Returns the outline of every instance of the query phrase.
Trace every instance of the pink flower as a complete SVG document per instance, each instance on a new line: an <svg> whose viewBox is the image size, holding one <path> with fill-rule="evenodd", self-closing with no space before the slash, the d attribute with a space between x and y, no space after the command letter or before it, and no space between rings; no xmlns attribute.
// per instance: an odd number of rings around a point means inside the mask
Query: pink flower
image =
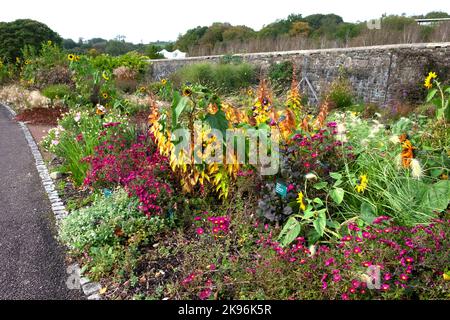
<svg viewBox="0 0 450 320"><path fill-rule="evenodd" d="M384 221L390 220L390 218L386 216L379 216L381 217L376 217L378 218L374 219L373 224L379 224L383 222Z"/></svg>
<svg viewBox="0 0 450 320"><path fill-rule="evenodd" d="M210 271L212 271L216 270L216 265L214 264L210 264L209 267Z"/></svg>
<svg viewBox="0 0 450 320"><path fill-rule="evenodd" d="M411 257L406 257L405 259L406 263L410 264L414 262L414 259Z"/></svg>
<svg viewBox="0 0 450 320"><path fill-rule="evenodd" d="M384 273L383 279L386 281L388 281L392 279L392 277L390 273L386 273L385 275Z"/></svg>
<svg viewBox="0 0 450 320"><path fill-rule="evenodd" d="M381 290L385 291L389 290L390 286L387 284L382 284L381 289Z"/></svg>
<svg viewBox="0 0 450 320"><path fill-rule="evenodd" d="M368 232L363 232L362 234L363 238L366 238L367 239L371 237L371 234Z"/></svg>
<svg viewBox="0 0 450 320"><path fill-rule="evenodd" d="M295 189L294 185L293 184L289 184L287 188L287 192L289 192Z"/></svg>
<svg viewBox="0 0 450 320"><path fill-rule="evenodd" d="M349 300L349 297L347 293L343 293L341 296L342 300Z"/></svg>
<svg viewBox="0 0 450 320"><path fill-rule="evenodd" d="M197 234L200 235L204 234L204 229L202 228L197 228L196 231Z"/></svg>
<svg viewBox="0 0 450 320"><path fill-rule="evenodd" d="M201 217L198 216L193 219L196 221L201 221Z"/></svg>
<svg viewBox="0 0 450 320"><path fill-rule="evenodd" d="M329 266L333 264L334 264L335 260L334 258L332 258L328 259L325 263L325 266Z"/></svg>
<svg viewBox="0 0 450 320"><path fill-rule="evenodd" d="M404 274L402 274L401 273L400 278L402 281L407 281L409 279L408 275Z"/></svg>
<svg viewBox="0 0 450 320"><path fill-rule="evenodd" d="M333 276L333 280L334 282L338 282L342 280L342 276L339 274L334 274Z"/></svg>
<svg viewBox="0 0 450 320"><path fill-rule="evenodd" d="M362 249L359 247L355 247L353 250L354 253L357 254L361 253Z"/></svg>
<svg viewBox="0 0 450 320"><path fill-rule="evenodd" d="M354 294L356 291L356 289L354 288L350 288L349 291L350 293Z"/></svg>
<svg viewBox="0 0 450 320"><path fill-rule="evenodd" d="M209 288L207 288L203 290L199 293L199 297L201 300L205 300L207 299L211 296L212 290Z"/></svg>
<svg viewBox="0 0 450 320"><path fill-rule="evenodd" d="M361 283L357 280L353 280L352 279L351 284L353 288L357 288L359 287Z"/></svg>
<svg viewBox="0 0 450 320"><path fill-rule="evenodd" d="M373 264L369 261L366 261L362 263L363 267L368 267L372 265Z"/></svg>

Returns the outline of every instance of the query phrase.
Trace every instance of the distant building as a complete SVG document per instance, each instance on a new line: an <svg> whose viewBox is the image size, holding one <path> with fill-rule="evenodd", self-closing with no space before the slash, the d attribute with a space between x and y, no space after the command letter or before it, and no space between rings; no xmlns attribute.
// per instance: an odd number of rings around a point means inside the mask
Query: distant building
<svg viewBox="0 0 450 320"><path fill-rule="evenodd" d="M164 58L169 59L181 59L186 58L186 56L187 54L177 49L175 51L171 52L170 52L165 49L162 50L158 52L158 53L164 56Z"/></svg>

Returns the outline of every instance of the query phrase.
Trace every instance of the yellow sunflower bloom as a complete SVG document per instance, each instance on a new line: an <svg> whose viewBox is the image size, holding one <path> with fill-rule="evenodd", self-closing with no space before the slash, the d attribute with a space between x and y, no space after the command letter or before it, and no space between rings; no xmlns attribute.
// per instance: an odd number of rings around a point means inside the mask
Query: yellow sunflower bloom
<svg viewBox="0 0 450 320"><path fill-rule="evenodd" d="M427 89L431 89L433 85L432 82L434 81L432 80L437 78L437 74L434 72L430 72L426 78L424 84L424 85Z"/></svg>
<svg viewBox="0 0 450 320"><path fill-rule="evenodd" d="M166 79L162 79L161 82L162 85L166 85L167 84L167 80Z"/></svg>
<svg viewBox="0 0 450 320"><path fill-rule="evenodd" d="M188 88L184 88L182 93L184 94L182 95L188 97L192 95L192 90Z"/></svg>
<svg viewBox="0 0 450 320"><path fill-rule="evenodd" d="M108 93L104 92L103 94L102 92L102 96L104 99L108 99L109 96Z"/></svg>
<svg viewBox="0 0 450 320"><path fill-rule="evenodd" d="M69 61L74 61L75 59L75 55L74 54L70 54L67 56Z"/></svg>

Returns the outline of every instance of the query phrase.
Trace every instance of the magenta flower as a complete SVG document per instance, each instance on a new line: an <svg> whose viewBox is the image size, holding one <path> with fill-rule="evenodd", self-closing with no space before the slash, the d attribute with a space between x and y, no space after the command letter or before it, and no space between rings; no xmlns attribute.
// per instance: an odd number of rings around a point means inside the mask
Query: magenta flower
<svg viewBox="0 0 450 320"><path fill-rule="evenodd" d="M387 284L382 284L381 286L381 290L385 291L389 290L390 286Z"/></svg>
<svg viewBox="0 0 450 320"><path fill-rule="evenodd" d="M392 275L390 273L386 273L385 275L384 273L383 279L386 281L388 281L392 279Z"/></svg>
<svg viewBox="0 0 450 320"><path fill-rule="evenodd" d="M207 299L211 296L212 290L209 288L207 288L203 290L199 293L199 297L201 300L205 300Z"/></svg>
<svg viewBox="0 0 450 320"><path fill-rule="evenodd" d="M366 238L367 239L371 237L371 234L368 232L363 232L362 234L363 238Z"/></svg>
<svg viewBox="0 0 450 320"><path fill-rule="evenodd" d="M325 263L325 266L329 266L333 264L334 264L335 260L334 258L332 258L328 259Z"/></svg>
<svg viewBox="0 0 450 320"><path fill-rule="evenodd" d="M414 262L414 259L411 257L406 257L405 259L406 263L410 264Z"/></svg>
<svg viewBox="0 0 450 320"><path fill-rule="evenodd" d="M196 231L197 234L200 235L204 234L204 229L202 228L197 228Z"/></svg>
<svg viewBox="0 0 450 320"><path fill-rule="evenodd" d="M354 253L357 254L361 253L362 249L359 247L355 247L353 250Z"/></svg>
<svg viewBox="0 0 450 320"><path fill-rule="evenodd" d="M349 300L349 297L347 293L343 293L341 296L342 300Z"/></svg>
<svg viewBox="0 0 450 320"><path fill-rule="evenodd" d="M338 282L342 280L342 276L341 275L337 273L338 274L334 274L333 276L333 280L334 282Z"/></svg>
<svg viewBox="0 0 450 320"><path fill-rule="evenodd" d="M361 283L357 280L352 280L351 283L352 287L355 288L359 288L359 287Z"/></svg>
<svg viewBox="0 0 450 320"><path fill-rule="evenodd" d="M403 281L407 281L409 279L408 275L404 274L401 274L399 278Z"/></svg>

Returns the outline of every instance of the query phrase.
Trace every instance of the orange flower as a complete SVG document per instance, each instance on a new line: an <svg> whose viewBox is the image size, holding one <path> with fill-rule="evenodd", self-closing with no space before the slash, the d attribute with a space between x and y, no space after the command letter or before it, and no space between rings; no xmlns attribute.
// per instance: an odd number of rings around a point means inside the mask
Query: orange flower
<svg viewBox="0 0 450 320"><path fill-rule="evenodd" d="M402 149L403 147L402 153L401 151L402 164L404 168L409 168L412 160L414 157L414 149L416 149L417 148L413 147L410 141L406 139L402 144Z"/></svg>

